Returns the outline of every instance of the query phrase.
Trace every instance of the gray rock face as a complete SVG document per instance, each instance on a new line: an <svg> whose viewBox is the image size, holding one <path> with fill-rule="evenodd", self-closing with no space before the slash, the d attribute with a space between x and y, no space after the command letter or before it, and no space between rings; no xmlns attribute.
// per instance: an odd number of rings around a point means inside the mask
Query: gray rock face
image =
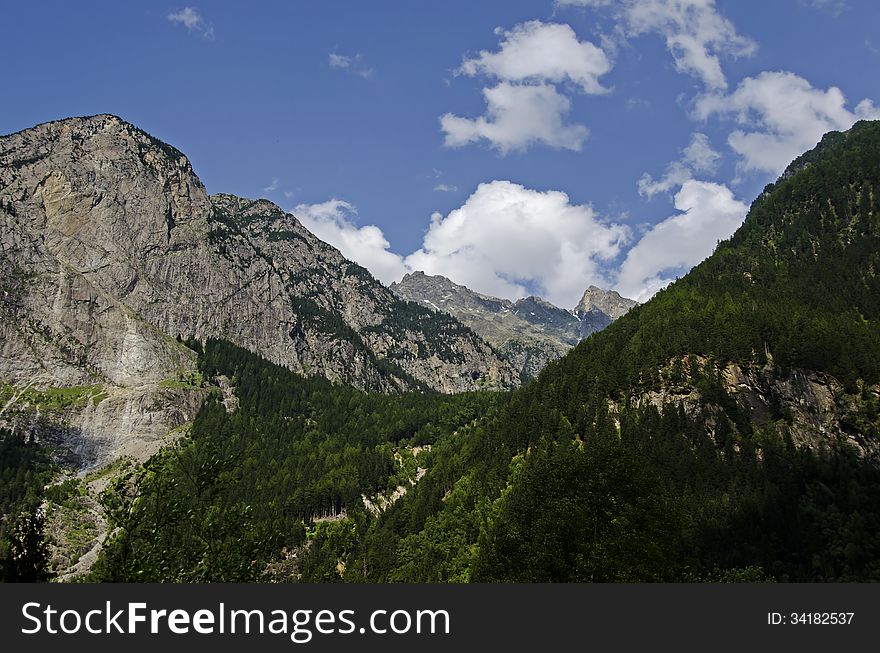
<svg viewBox="0 0 880 653"><path fill-rule="evenodd" d="M116 117L105 115L44 124L0 139L0 255L5 266L16 271L10 289L4 288L4 338L0 377L18 383L42 368L59 383L83 382L87 377L122 385L168 377L192 361L172 337L225 338L292 369L375 390L398 390L423 385L446 392L515 386L517 376L479 337L455 322L405 304L363 270L306 230L297 219L266 200L250 201L228 195L209 197L184 155Z"/></svg>
<svg viewBox="0 0 880 653"><path fill-rule="evenodd" d="M717 374L728 395L750 419L753 425L776 433L780 439L790 438L796 446L818 451L835 444L846 444L865 458L880 462L880 443L857 427L868 407L880 397L880 385L865 385L862 393L848 394L843 385L830 375L798 368L782 368L771 362L763 366L747 366L732 362L721 366L701 356L690 355L671 361L661 371L663 381L653 387L639 388L628 400L635 406L652 405L660 410L665 406L681 406L688 415L699 417L706 426L710 438L716 438L718 422L725 418L725 407L707 401L692 379L693 372ZM620 405L609 400L609 410L612 415L619 413Z"/></svg>
<svg viewBox="0 0 880 653"><path fill-rule="evenodd" d="M36 389L99 385L110 395L96 407L82 409L78 417L68 411L60 422L84 461L103 461L135 441L137 450L149 450L141 440L159 437L195 416L204 393L197 390L168 393L168 383L193 372L196 356L176 338L224 338L297 371L372 390L391 391L428 387L444 392L516 387L518 373L473 332L455 320L403 301L272 203L222 195L210 197L183 154L113 115L58 120L0 138L0 264L5 273L0 280L0 383L11 397L28 384ZM9 410L0 422L22 425L30 423L20 411Z"/></svg>
<svg viewBox="0 0 880 653"><path fill-rule="evenodd" d="M585 292L581 300L575 308L575 314L587 315L595 311L599 311L613 320L617 319L625 314L632 308L638 305L637 301L625 298L615 291L605 291L595 286L590 286Z"/></svg>
<svg viewBox="0 0 880 653"><path fill-rule="evenodd" d="M560 357L586 337L604 328L638 302L623 298L615 292L606 293L595 287L590 288L576 311L572 312L558 307L538 297L531 296L514 302L477 293L442 276L425 275L422 271L406 275L399 283L391 284L390 289L403 298L452 315L492 344L499 353L516 367L523 379L532 378L550 361Z"/></svg>

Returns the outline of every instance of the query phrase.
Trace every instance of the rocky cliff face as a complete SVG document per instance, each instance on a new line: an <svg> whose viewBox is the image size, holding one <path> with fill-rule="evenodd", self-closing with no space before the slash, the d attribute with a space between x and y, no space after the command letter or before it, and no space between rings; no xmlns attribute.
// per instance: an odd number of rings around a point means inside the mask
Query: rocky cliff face
<svg viewBox="0 0 880 653"><path fill-rule="evenodd" d="M662 370L660 383L654 387L643 388L631 395L629 400L632 406L652 405L659 409L670 406L681 406L687 415L699 417L711 438L716 441L720 422L725 421L740 438L749 435L741 432L744 425L760 433L759 438L790 439L793 444L816 451L832 446L843 445L854 448L861 456L880 461L880 441L876 437L876 419L880 386L865 384L860 392L847 392L842 383L826 373L795 368L782 368L771 361L763 365L746 365L732 362L722 366L701 356L691 355L674 360ZM695 382L695 378L715 378L728 401L723 405L719 403L717 390L708 392L705 383ZM610 401L611 414L618 412L620 406ZM741 419L735 419L737 412Z"/></svg>
<svg viewBox="0 0 880 653"><path fill-rule="evenodd" d="M632 308L638 305L637 301L625 298L615 291L605 291L595 286L590 286L585 292L581 300L574 310L575 314L587 315L597 311L607 316L613 320L620 318Z"/></svg>
<svg viewBox="0 0 880 653"><path fill-rule="evenodd" d="M0 283L0 383L41 388L93 384L116 388L150 388L192 372L195 356L177 338L225 338L303 374L319 374L366 389L389 391L428 387L445 392L516 386L518 374L475 334L455 320L403 301L271 202L208 194L183 153L112 115L60 120L0 138L0 261L6 273ZM179 407L191 418L194 404L187 399ZM177 417L163 425L173 429Z"/></svg>
<svg viewBox="0 0 880 653"><path fill-rule="evenodd" d="M416 272L407 275L398 283L391 284L390 289L403 298L452 315L492 344L501 355L512 363L524 379L535 377L548 362L560 357L586 337L606 327L638 302L620 297L616 292L606 292L591 286L574 312L562 309L538 297L531 296L514 302L477 293L442 276Z"/></svg>

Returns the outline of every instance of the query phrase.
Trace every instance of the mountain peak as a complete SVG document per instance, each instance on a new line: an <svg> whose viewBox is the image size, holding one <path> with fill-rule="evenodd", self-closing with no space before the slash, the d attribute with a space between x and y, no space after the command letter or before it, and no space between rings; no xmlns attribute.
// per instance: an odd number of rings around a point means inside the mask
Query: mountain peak
<svg viewBox="0 0 880 653"><path fill-rule="evenodd" d="M590 285L585 292L575 309L575 314L586 314L592 311L597 310L607 315L613 319L617 319L625 314L632 308L638 305L637 301L622 297L618 292L611 290L606 291L594 285Z"/></svg>
<svg viewBox="0 0 880 653"><path fill-rule="evenodd" d="M516 386L515 372L473 333L450 318L407 308L392 293L270 201L247 199L224 193L209 196L183 153L114 115L102 114L47 123L0 138L0 263L36 280L22 288L22 310L37 326L14 341L22 352L49 350L42 358L32 353L8 360L9 345L0 357L0 379L16 382L42 369L57 382L83 382L96 375L116 385L161 381L179 366L176 344L164 365L144 344L131 353L145 368L120 363L127 355L121 346L142 341L163 352L175 338L224 338L298 372L319 375L363 388L389 391L425 387L447 392L487 388ZM78 306L82 315L70 308L59 321L53 305ZM10 243L29 243L28 248L1 246ZM125 324L138 338L126 336Z"/></svg>
<svg viewBox="0 0 880 653"><path fill-rule="evenodd" d="M479 293L439 275L430 275L419 271L406 274L399 282L390 285L390 289L402 298L424 305L432 310L449 313L480 335L517 368L524 379L534 377L550 361L559 357L587 336L604 328L613 321L614 317L595 307L577 314L556 306L545 299L534 295L519 299L515 302ZM607 295L611 298L604 302L613 312L621 314L619 306L630 307L617 293L609 294L593 286L584 294L598 302Z"/></svg>

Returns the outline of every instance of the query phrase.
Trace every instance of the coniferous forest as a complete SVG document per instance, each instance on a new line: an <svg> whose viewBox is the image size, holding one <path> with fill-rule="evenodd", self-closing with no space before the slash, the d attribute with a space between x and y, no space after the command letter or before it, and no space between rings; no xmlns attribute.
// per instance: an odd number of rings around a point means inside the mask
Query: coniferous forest
<svg viewBox="0 0 880 653"><path fill-rule="evenodd" d="M101 496L111 532L88 579L93 581L608 582L666 581L737 582L880 580L880 158L880 123L859 122L847 133L830 133L755 201L742 228L690 273L544 369L538 378L514 393L366 393L318 378L305 378L225 341L191 342L207 385L221 378L234 389L236 402L214 389L185 437L115 479ZM22 515L0 533L3 574L39 576L39 559L15 566L22 539L39 532L37 505L52 464L36 445L2 433L2 513Z"/></svg>

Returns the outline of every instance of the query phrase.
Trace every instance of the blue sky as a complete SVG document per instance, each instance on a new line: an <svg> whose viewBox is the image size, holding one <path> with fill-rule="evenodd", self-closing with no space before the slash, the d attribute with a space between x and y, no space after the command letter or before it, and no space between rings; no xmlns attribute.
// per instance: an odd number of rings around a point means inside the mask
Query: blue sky
<svg viewBox="0 0 880 653"><path fill-rule="evenodd" d="M387 283L416 268L442 274L482 292L511 297L535 292L569 308L591 282L642 299L702 259L741 222L748 204L794 155L813 145L824 130L847 128L857 118L880 118L880 4L871 0L557 0L492 2L327 0L320 2L71 2L5 3L2 59L5 63L0 133L67 116L114 112L186 152L209 191L270 198Z"/></svg>

